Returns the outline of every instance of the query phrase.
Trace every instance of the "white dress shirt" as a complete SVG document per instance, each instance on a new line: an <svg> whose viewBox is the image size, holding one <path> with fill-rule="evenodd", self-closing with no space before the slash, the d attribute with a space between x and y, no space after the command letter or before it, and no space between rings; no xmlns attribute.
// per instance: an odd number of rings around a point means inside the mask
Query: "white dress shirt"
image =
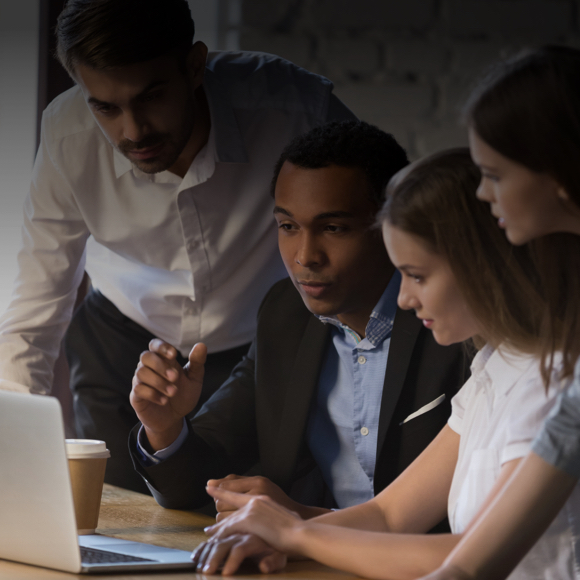
<svg viewBox="0 0 580 580"><path fill-rule="evenodd" d="M273 204L269 191L273 167L287 141L328 119L355 118L332 94L331 82L274 56L261 53L211 53L208 58L204 86L211 113L211 130L207 146L198 154L183 179L167 171L152 175L144 174L108 143L76 86L53 101L43 115L41 144L34 168L32 186L25 204L22 248L18 256L19 272L11 303L0 322L0 387L43 393L50 391L53 364L72 314L76 292L85 268L94 286L124 314L186 355L197 341L204 341L212 353L242 345L253 338L257 308L269 287L286 274L277 249Z"/></svg>
<svg viewBox="0 0 580 580"><path fill-rule="evenodd" d="M498 477L503 464L526 455L535 437L561 389L565 387L554 375L547 393L541 377L538 360L531 356L511 354L485 346L475 357L472 364L472 375L452 401L452 413L448 425L461 436L459 454L448 501L448 512L451 528L454 533L462 533L482 505ZM578 548L576 541L580 534L579 516L580 496L578 486L565 506L545 533L509 577L510 580L538 579L555 580L578 579L580 575L575 555Z"/></svg>

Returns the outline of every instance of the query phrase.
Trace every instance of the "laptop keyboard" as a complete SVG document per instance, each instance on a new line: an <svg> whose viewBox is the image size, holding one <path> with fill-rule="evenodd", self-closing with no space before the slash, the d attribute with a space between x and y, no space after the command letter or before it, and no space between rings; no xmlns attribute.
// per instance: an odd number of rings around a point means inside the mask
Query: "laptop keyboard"
<svg viewBox="0 0 580 580"><path fill-rule="evenodd" d="M154 562L154 560L122 554L80 546L81 556L81 560L83 564L117 563L130 562Z"/></svg>

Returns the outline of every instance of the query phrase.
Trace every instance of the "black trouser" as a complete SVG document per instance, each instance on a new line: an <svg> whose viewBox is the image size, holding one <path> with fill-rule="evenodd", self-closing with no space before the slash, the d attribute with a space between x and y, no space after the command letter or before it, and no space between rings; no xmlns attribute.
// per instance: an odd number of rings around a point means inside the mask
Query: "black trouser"
<svg viewBox="0 0 580 580"><path fill-rule="evenodd" d="M76 433L77 437L104 440L112 454L107 465L105 482L144 493L150 493L141 477L134 471L128 448L128 435L138 420L129 400L133 377L141 353L146 350L151 339L156 337L120 312L114 304L97 291L92 290L75 313L65 338L65 350L70 370L70 387L73 395ZM248 351L249 345L244 345L233 349L208 355L206 364L202 394L194 413L228 377L232 369ZM178 362L183 365L188 361L178 354Z"/></svg>

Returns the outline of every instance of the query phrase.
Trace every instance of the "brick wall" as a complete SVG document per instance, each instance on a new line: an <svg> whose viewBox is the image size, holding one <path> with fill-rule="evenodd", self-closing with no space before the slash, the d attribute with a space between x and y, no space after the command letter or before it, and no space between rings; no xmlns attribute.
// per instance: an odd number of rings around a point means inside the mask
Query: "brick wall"
<svg viewBox="0 0 580 580"><path fill-rule="evenodd" d="M524 47L550 43L563 43L580 47L580 0L242 0L240 47L244 50L259 50L277 54L315 72L325 75L335 83L335 92L359 117L392 133L414 158L445 147L466 144L465 130L458 124L458 111L472 82L491 63Z"/></svg>

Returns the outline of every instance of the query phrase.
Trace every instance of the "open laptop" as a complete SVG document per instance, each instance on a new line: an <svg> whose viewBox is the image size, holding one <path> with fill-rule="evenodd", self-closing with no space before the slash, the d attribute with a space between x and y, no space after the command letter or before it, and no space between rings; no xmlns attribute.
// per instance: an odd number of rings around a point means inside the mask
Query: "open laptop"
<svg viewBox="0 0 580 580"><path fill-rule="evenodd" d="M88 573L179 568L193 568L189 552L97 535L77 536L73 500L65 448L65 437L60 403L52 397L0 391L0 558L75 573ZM81 558L81 551L88 552L88 556Z"/></svg>

